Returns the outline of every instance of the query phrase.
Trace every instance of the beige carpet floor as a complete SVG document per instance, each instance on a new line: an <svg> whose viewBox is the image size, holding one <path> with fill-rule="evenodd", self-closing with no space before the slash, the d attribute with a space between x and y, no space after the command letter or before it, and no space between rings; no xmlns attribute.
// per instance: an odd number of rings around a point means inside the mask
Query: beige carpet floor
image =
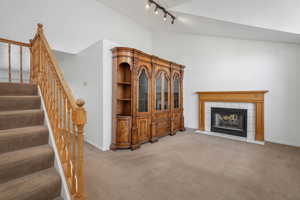
<svg viewBox="0 0 300 200"><path fill-rule="evenodd" d="M300 200L300 148L268 143L264 145L251 144L222 138L193 133L191 130L172 137L168 136L160 139L158 143L143 145L141 149L134 151L127 150L102 152L88 144L85 146L87 193L88 200L204 200Z"/></svg>

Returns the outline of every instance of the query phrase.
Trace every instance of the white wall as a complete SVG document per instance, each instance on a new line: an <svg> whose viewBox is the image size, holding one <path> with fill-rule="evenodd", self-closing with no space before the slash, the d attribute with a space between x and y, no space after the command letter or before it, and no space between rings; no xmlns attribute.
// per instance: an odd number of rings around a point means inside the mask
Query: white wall
<svg viewBox="0 0 300 200"><path fill-rule="evenodd" d="M102 39L108 39L113 41L120 42L127 46L134 47L147 51L151 51L151 33L145 28L137 24L124 15L119 14L119 12L113 10L94 0L6 0L0 0L0 37L23 41L27 41L32 38L36 28L36 23L43 23L45 27L45 32L50 44L53 49L70 53L77 53L98 41Z"/></svg>
<svg viewBox="0 0 300 200"><path fill-rule="evenodd" d="M57 58L64 73L65 78L68 82L73 91L73 94L78 98L83 98L86 102L86 108L88 116L88 122L85 128L86 135L85 140L98 148L105 151L109 149L111 143L112 113L112 54L111 49L117 46L122 46L108 40L103 40L97 42L91 46L76 55L55 51L56 58Z"/></svg>
<svg viewBox="0 0 300 200"><path fill-rule="evenodd" d="M102 77L102 85L101 83L102 89L102 125L103 123L102 132L102 144L101 149L105 151L110 149L111 140L112 136L112 54L111 49L120 45L114 42L107 40L103 40L102 51L102 69L101 73Z"/></svg>
<svg viewBox="0 0 300 200"><path fill-rule="evenodd" d="M102 94L101 89L102 78L101 74L102 58L102 42L97 42L91 46L76 55L59 52L55 52L56 57L64 74L65 78L72 90L75 98L80 98L84 99L86 103L85 106L87 113L87 118L88 122L85 128L85 140L94 145L95 146L100 147L102 144L102 136L101 138L102 130L102 109L101 104L102 98L100 98Z"/></svg>
<svg viewBox="0 0 300 200"><path fill-rule="evenodd" d="M184 84L184 90L185 126L193 128L198 128L198 108L196 91L242 90L269 90L270 92L266 94L265 111L265 132L266 140L274 142L300 146L299 124L300 120L299 115L300 110L299 95L300 80L298 79L300 70L300 46L291 44L254 41L216 37L202 36L183 34L161 33L153 33L153 53L167 59L186 65Z"/></svg>

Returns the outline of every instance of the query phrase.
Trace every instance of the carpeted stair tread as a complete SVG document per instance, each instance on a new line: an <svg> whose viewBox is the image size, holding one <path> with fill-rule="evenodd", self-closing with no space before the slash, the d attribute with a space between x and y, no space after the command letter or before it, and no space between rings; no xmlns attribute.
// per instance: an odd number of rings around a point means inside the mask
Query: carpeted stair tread
<svg viewBox="0 0 300 200"><path fill-rule="evenodd" d="M22 149L41 145L48 144L49 134L47 127L43 126L30 126L32 127L28 127L12 129L0 130L0 156L2 154L1 153L5 153L10 151L14 151Z"/></svg>
<svg viewBox="0 0 300 200"><path fill-rule="evenodd" d="M36 95L38 94L37 85L24 83L25 84L15 83L0 83L0 96L17 96L32 95Z"/></svg>
<svg viewBox="0 0 300 200"><path fill-rule="evenodd" d="M17 128L25 127L29 126L42 125L44 121L44 118L43 111L39 109L34 109L32 110L28 110L8 111L1 111L0 114L0 130L10 129Z"/></svg>
<svg viewBox="0 0 300 200"><path fill-rule="evenodd" d="M47 144L48 145L43 145L35 147L23 149L2 154L0 154L0 184L10 180L14 179L42 170L53 167L54 161L54 153L51 147Z"/></svg>
<svg viewBox="0 0 300 200"><path fill-rule="evenodd" d="M3 200L50 200L54 199L59 196L60 196L61 184L60 176L53 167L48 169L44 170L16 179L10 181L0 185L0 199Z"/></svg>
<svg viewBox="0 0 300 200"><path fill-rule="evenodd" d="M41 106L41 101L39 96L0 96L0 111L20 110L39 109Z"/></svg>

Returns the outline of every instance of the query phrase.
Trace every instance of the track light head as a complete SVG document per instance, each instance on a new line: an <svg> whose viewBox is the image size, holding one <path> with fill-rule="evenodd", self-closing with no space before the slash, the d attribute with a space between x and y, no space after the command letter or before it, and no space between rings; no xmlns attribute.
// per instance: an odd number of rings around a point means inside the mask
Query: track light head
<svg viewBox="0 0 300 200"><path fill-rule="evenodd" d="M163 20L166 21L167 19L167 13L165 12Z"/></svg>
<svg viewBox="0 0 300 200"><path fill-rule="evenodd" d="M175 20L175 18L173 16L171 23L172 24L174 24Z"/></svg>
<svg viewBox="0 0 300 200"><path fill-rule="evenodd" d="M150 1L147 1L146 5L146 9L148 9L152 6L151 5Z"/></svg>
<svg viewBox="0 0 300 200"><path fill-rule="evenodd" d="M158 7L157 5L154 12L157 16L159 12L158 10Z"/></svg>

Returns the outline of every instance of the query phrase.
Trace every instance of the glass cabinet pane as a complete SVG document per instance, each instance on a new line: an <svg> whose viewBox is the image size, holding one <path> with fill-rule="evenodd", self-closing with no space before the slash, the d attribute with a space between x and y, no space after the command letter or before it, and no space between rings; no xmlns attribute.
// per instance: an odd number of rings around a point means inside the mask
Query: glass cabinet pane
<svg viewBox="0 0 300 200"><path fill-rule="evenodd" d="M177 76L174 80L174 93L173 91L174 95L173 93L174 97L174 108L179 108L179 88L180 90L179 86L180 82L179 84L179 79Z"/></svg>
<svg viewBox="0 0 300 200"><path fill-rule="evenodd" d="M162 104L161 97L162 99L161 93L162 85L162 81L161 76L158 76L156 80L156 110L161 110L162 108Z"/></svg>
<svg viewBox="0 0 300 200"><path fill-rule="evenodd" d="M140 73L139 82L139 102L138 111L141 112L148 112L148 78L146 74L145 69L143 69L141 75Z"/></svg>
<svg viewBox="0 0 300 200"><path fill-rule="evenodd" d="M164 109L167 110L168 108L168 99L169 91L168 93L169 89L168 86L169 82L168 84L168 80L165 76L164 79Z"/></svg>

